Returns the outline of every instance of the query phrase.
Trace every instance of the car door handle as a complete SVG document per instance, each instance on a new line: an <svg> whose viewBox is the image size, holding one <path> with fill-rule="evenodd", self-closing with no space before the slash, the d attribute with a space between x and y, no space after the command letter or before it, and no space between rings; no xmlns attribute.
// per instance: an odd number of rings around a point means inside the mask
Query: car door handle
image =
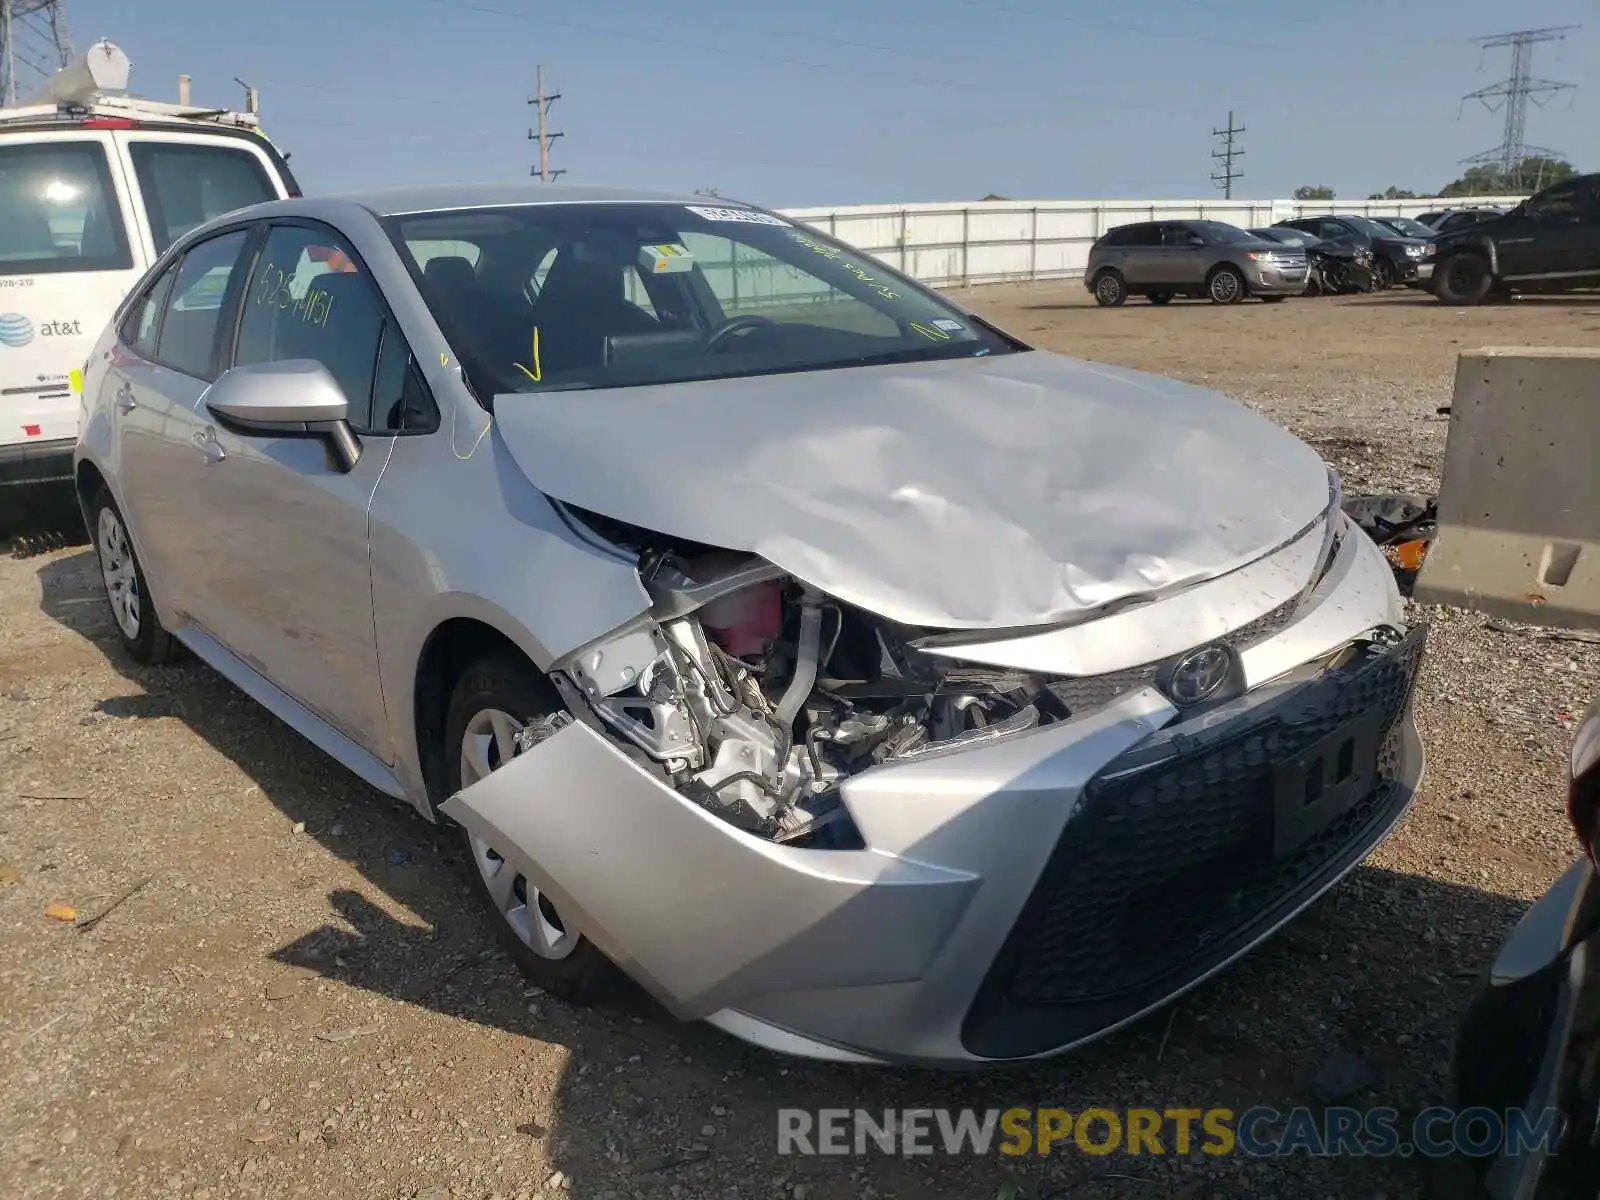
<svg viewBox="0 0 1600 1200"><path fill-rule="evenodd" d="M115 398L116 406L121 413L126 414L138 406L130 385L125 383L116 391Z"/></svg>
<svg viewBox="0 0 1600 1200"><path fill-rule="evenodd" d="M207 425L203 430L196 431L193 436L193 440L206 459L208 463L217 463L226 458L226 452L216 437L215 428Z"/></svg>

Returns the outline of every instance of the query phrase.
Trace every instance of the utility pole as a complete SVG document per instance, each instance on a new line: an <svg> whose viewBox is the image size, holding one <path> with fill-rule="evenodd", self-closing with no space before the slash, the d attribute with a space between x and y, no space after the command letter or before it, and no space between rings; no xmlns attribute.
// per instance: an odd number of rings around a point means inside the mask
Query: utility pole
<svg viewBox="0 0 1600 1200"><path fill-rule="evenodd" d="M536 106L537 118L537 129L529 129L529 140L536 140L538 144L538 163L531 168L531 173L546 183L565 173L564 169L551 170L549 166L549 145L564 134L547 132L547 119L550 106L556 100L561 98L559 93L545 95L542 81L542 65L536 67L536 93L528 102Z"/></svg>
<svg viewBox="0 0 1600 1200"><path fill-rule="evenodd" d="M74 56L61 0L0 0L0 105L15 105L20 90L33 91L43 86L60 70L71 63Z"/></svg>
<svg viewBox="0 0 1600 1200"><path fill-rule="evenodd" d="M1225 199L1231 199L1234 180L1243 178L1243 172L1234 170L1235 160L1245 154L1244 150L1235 146L1235 135L1246 131L1244 127L1234 125L1234 114L1231 109L1228 114L1228 121L1226 129L1214 129L1212 137L1222 139L1223 149L1212 151L1212 158L1222 162L1222 171L1212 173L1211 178L1215 186L1224 189Z"/></svg>
<svg viewBox="0 0 1600 1200"><path fill-rule="evenodd" d="M1580 25L1521 30L1476 40L1482 50L1510 46L1512 53L1511 74L1509 78L1466 95L1461 101L1478 100L1491 111L1506 109L1503 138L1501 145L1462 160L1466 164L1494 164L1499 167L1502 178L1513 191L1523 191L1522 169L1528 157L1550 159L1559 157L1559 152L1525 144L1525 129L1529 100L1542 107L1551 95L1575 90L1576 85L1533 77L1531 67L1533 46L1538 43L1563 40Z"/></svg>

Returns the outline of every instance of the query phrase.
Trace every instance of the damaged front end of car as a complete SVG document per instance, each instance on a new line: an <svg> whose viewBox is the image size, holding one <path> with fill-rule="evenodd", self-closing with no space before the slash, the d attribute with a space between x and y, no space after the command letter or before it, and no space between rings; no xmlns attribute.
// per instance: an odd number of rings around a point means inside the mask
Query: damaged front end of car
<svg viewBox="0 0 1600 1200"><path fill-rule="evenodd" d="M1342 513L1335 481L1325 510L1284 544L1230 574L1045 628L948 630L906 625L837 599L757 555L690 542L560 503L587 540L631 557L652 604L636 621L561 658L549 672L575 720L516 760L448 801L442 809L515 862L591 940L682 1018L703 1018L760 1045L824 1058L954 1065L1052 1054L1101 1035L1196 984L1276 928L1355 865L1406 810L1422 769L1408 706L1426 631L1405 629L1392 576L1377 549Z"/></svg>

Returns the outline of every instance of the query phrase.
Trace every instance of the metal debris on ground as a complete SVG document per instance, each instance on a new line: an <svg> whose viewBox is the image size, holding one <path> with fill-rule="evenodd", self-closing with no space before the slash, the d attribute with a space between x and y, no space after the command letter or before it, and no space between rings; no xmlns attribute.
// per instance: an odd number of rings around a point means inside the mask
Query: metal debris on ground
<svg viewBox="0 0 1600 1200"><path fill-rule="evenodd" d="M1567 641L1594 644L1600 644L1600 632L1576 629L1543 628L1532 626L1520 626L1498 619L1491 619L1484 622L1484 628L1498 633L1524 636L1540 640L1557 641Z"/></svg>
<svg viewBox="0 0 1600 1200"><path fill-rule="evenodd" d="M67 531L43 531L17 535L12 541L12 558L23 559L36 556L73 545L87 544L87 539L84 534Z"/></svg>
<svg viewBox="0 0 1600 1200"><path fill-rule="evenodd" d="M1404 591L1410 589L1437 532L1437 497L1406 493L1379 493L1347 497L1342 505L1346 515L1382 549Z"/></svg>

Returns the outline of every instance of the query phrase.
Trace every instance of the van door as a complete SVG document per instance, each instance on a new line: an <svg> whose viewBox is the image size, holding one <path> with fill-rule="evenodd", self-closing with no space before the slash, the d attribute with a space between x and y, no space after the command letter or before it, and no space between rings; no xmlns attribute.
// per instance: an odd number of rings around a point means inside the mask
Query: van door
<svg viewBox="0 0 1600 1200"><path fill-rule="evenodd" d="M128 130L115 133L115 144L135 196L136 232L152 262L179 237L203 223L234 210L289 195L287 184L264 149L251 137L210 134Z"/></svg>
<svg viewBox="0 0 1600 1200"><path fill-rule="evenodd" d="M70 475L70 451L77 434L82 369L93 345L123 297L151 260L129 225L131 191L108 132L61 131L0 134L0 465L16 466L23 457L46 455L54 468L44 476L33 470L11 472L19 483Z"/></svg>

